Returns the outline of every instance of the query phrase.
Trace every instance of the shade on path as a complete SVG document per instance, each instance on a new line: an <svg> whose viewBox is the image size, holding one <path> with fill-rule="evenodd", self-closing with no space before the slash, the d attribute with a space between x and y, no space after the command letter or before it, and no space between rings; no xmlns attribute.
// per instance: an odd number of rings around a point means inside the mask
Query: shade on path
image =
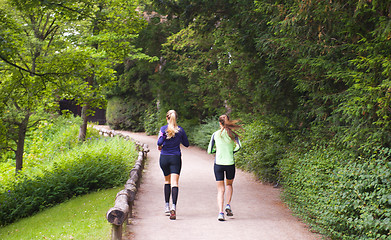
<svg viewBox="0 0 391 240"><path fill-rule="evenodd" d="M213 240L217 239L226 240L253 240L257 239L268 240L309 240L322 239L319 235L311 232L308 227L296 218L280 199L280 190L256 180L252 174L237 169L236 177L234 183L234 192L231 205L234 215L233 217L226 217L227 221L221 222L217 220L218 210L216 198L217 190L213 172L214 155L207 154L205 150L192 146L188 148L181 146L182 152L182 170L179 182L179 194L177 206L177 220L171 220L164 214L164 198L163 193L164 181L163 174L159 166L159 152L156 145L157 136L148 136L142 133L133 133L125 131L117 131L125 135L127 135L136 140L149 145L150 150L144 172L141 185L136 197L134 208L134 217L131 223L127 228L123 239L150 240Z"/></svg>

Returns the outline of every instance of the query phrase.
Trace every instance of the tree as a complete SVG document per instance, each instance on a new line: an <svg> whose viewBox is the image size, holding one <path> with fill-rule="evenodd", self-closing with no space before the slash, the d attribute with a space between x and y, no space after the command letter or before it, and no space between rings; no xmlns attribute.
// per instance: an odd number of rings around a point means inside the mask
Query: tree
<svg viewBox="0 0 391 240"><path fill-rule="evenodd" d="M3 150L10 150L15 152L16 164L16 173L23 168L23 158L24 140L29 128L35 125L41 118L43 113L56 112L58 99L65 98L74 99L89 106L98 105L104 102L104 97L100 90L115 79L113 65L126 56L138 57L141 55L131 54L138 51L130 42L131 38L143 25L143 20L137 17L134 4L130 1L102 1L96 6L95 1L77 0L64 2L32 0L28 2L16 0L1 0L0 17L1 21L0 40L0 66L1 76L0 81L1 119L2 129L7 137L1 141ZM115 4L116 9L105 9L97 6L105 6L109 3ZM88 107L83 111L86 115ZM92 26L91 19L95 19ZM92 31L97 31L91 36ZM130 15L125 17L125 13Z"/></svg>
<svg viewBox="0 0 391 240"><path fill-rule="evenodd" d="M1 121L5 131L5 136L13 141L7 141L2 147L6 150L11 150L15 152L16 166L16 173L23 168L23 160L24 142L28 129L38 122L43 112L52 111L56 98L60 96L60 90L65 90L69 83L60 82L61 77L73 75L71 70L78 66L55 68L60 65L59 60L66 62L68 58L72 59L77 55L71 52L61 35L65 30L62 26L66 19L66 15L60 15L57 9L53 9L34 3L26 4L16 1L2 1L0 13L2 20L0 38L2 43L0 51L1 67L1 73L0 97L2 104L2 112Z"/></svg>
<svg viewBox="0 0 391 240"><path fill-rule="evenodd" d="M103 64L112 69L117 65L123 63L127 58L134 59L145 59L149 61L156 60L140 52L140 49L135 48L133 41L137 34L145 25L145 21L136 10L137 6L137 1L122 0L110 1L103 0L99 1L93 1L93 11L84 19L82 24L76 27L77 31L75 44L81 46L89 46L98 54L102 55L101 62L97 65L91 65L91 74L85 80L93 91L93 95L88 98L81 98L77 100L82 106L82 117L83 121L79 133L79 139L84 140L87 128L87 115L90 108L101 105L101 101L96 101L99 99L105 100L102 94L102 89L107 84L113 82L103 75L97 76L95 67Z"/></svg>

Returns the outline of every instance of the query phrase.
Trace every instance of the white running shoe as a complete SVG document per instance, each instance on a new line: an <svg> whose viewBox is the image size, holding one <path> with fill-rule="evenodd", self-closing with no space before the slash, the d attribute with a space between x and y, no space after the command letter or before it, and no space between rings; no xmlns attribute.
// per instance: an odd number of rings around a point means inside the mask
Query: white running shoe
<svg viewBox="0 0 391 240"><path fill-rule="evenodd" d="M166 205L165 208L165 214L168 216L170 213L170 207Z"/></svg>
<svg viewBox="0 0 391 240"><path fill-rule="evenodd" d="M224 213L219 213L218 218L219 221L225 221Z"/></svg>

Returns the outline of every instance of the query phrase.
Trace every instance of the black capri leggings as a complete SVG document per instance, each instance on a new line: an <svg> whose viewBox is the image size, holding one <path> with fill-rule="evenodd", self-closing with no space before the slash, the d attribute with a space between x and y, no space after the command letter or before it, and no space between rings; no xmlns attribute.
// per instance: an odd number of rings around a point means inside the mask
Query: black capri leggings
<svg viewBox="0 0 391 240"><path fill-rule="evenodd" d="M164 176L167 176L173 173L180 175L182 163L181 156L182 155L160 155L160 166L164 174Z"/></svg>
<svg viewBox="0 0 391 240"><path fill-rule="evenodd" d="M214 165L214 169L215 177L216 181L224 181L224 172L225 174L227 179L230 180L234 179L235 175L235 164L231 165L219 165L215 163Z"/></svg>

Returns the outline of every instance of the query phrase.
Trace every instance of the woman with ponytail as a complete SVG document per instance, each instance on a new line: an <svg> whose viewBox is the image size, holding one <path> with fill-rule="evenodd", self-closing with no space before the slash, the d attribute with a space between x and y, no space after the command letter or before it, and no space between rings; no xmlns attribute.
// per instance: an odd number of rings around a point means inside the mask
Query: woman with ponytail
<svg viewBox="0 0 391 240"><path fill-rule="evenodd" d="M175 110L169 110L166 115L167 125L161 127L157 144L158 148L161 152L160 157L160 166L163 172L165 181L164 179L165 213L169 215L171 220L176 220L176 207L178 195L178 184L181 167L182 163L181 156L180 144L182 143L185 147L189 147L189 142L185 132L183 128L177 125L177 114ZM172 195L172 205L170 209L170 198Z"/></svg>
<svg viewBox="0 0 391 240"><path fill-rule="evenodd" d="M228 216L233 216L232 210L230 205L233 192L233 183L235 176L235 170L234 153L241 148L239 137L236 131L242 129L240 125L237 125L238 120L230 121L228 115L221 115L219 118L220 130L213 133L207 150L209 154L216 153L214 168L215 177L217 184L217 201L219 209L218 221L225 221L224 210L224 195L226 195L226 202L225 211ZM226 183L224 181L226 177Z"/></svg>

